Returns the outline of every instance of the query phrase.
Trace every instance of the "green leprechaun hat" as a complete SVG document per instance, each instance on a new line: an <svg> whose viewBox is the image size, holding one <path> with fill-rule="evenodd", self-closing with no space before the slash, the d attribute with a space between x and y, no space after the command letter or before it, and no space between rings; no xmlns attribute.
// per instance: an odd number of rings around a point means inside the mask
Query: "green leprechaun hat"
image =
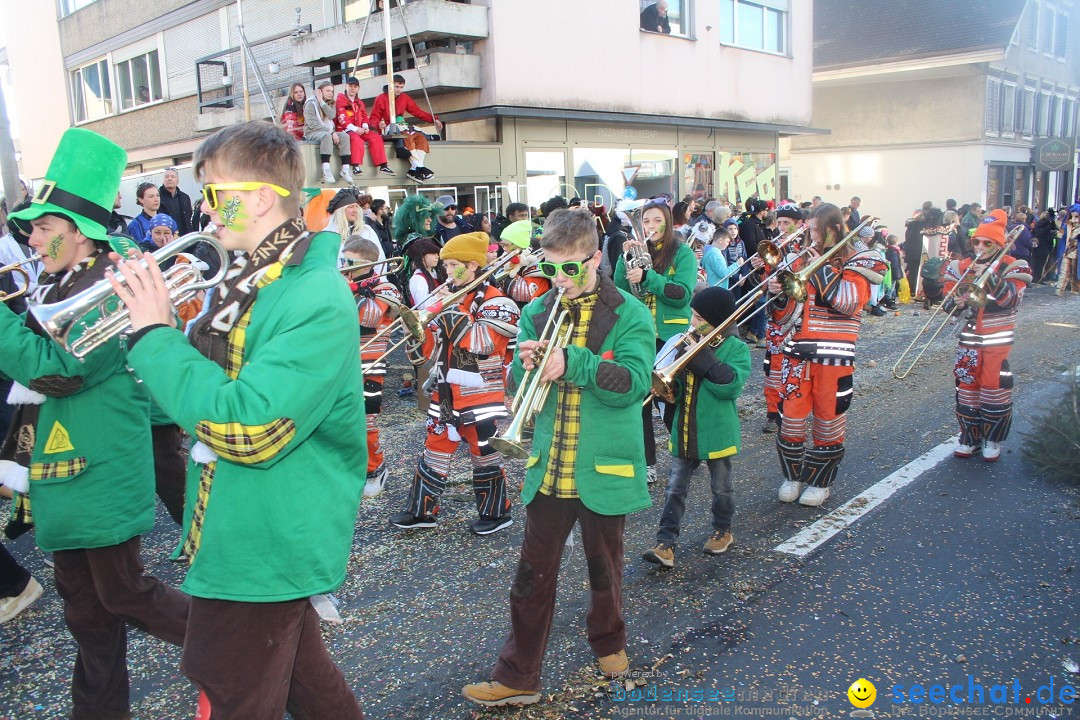
<svg viewBox="0 0 1080 720"><path fill-rule="evenodd" d="M11 214L13 218L29 221L47 214L61 215L70 219L85 236L97 241L110 242L107 229L123 172L127 163L127 155L124 149L97 133L82 128L69 128L63 135L46 174L28 208Z"/></svg>

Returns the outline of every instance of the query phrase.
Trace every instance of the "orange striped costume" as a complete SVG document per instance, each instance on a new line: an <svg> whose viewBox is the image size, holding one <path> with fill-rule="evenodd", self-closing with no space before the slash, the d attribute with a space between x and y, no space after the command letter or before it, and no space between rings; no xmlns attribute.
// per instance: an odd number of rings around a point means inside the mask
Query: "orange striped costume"
<svg viewBox="0 0 1080 720"><path fill-rule="evenodd" d="M384 458L381 448L377 423L381 411L382 393L386 371L386 361L378 359L388 350L391 341L389 335L385 335L361 351L363 374L368 454L367 471L369 475L376 474L383 464ZM357 283L354 293L357 305L362 347L380 330L386 327L396 318L403 299L398 289L383 277L374 276Z"/></svg>

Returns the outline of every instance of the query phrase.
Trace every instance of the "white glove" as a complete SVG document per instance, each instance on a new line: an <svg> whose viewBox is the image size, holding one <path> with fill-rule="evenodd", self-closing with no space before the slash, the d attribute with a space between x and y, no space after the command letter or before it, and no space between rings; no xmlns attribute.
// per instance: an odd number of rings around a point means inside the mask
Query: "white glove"
<svg viewBox="0 0 1080 720"><path fill-rule="evenodd" d="M346 126L346 131L351 132L359 132L359 128L352 124L350 124Z"/></svg>
<svg viewBox="0 0 1080 720"><path fill-rule="evenodd" d="M368 124L366 123L361 126L361 132L365 134L369 132L370 128Z"/></svg>

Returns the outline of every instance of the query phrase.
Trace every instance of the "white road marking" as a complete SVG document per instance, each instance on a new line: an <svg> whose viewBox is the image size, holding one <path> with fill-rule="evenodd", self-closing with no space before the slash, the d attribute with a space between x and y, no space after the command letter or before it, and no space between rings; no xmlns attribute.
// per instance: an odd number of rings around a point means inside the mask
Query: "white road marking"
<svg viewBox="0 0 1080 720"><path fill-rule="evenodd" d="M954 436L876 483L866 490L777 546L773 550L801 557L807 556L842 530L856 522L899 490L911 483L921 475L952 455L958 436Z"/></svg>
<svg viewBox="0 0 1080 720"><path fill-rule="evenodd" d="M1072 372L1068 371L1061 373L1062 377L1068 377L1071 375L1073 375L1079 379L1080 379L1080 365L1078 365Z"/></svg>

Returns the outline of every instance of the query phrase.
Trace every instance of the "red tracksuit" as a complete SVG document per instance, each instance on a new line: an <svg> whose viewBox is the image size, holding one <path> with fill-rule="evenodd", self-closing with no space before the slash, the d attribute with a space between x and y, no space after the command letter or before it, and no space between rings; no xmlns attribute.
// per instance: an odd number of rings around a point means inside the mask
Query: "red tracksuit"
<svg viewBox="0 0 1080 720"><path fill-rule="evenodd" d="M362 165L364 157L364 148L365 144L369 145L373 163L379 166L387 163L387 157L381 134L373 121L367 115L365 104L359 98L351 99L344 93L337 95L336 103L335 128L337 132L346 132L346 128L351 125L362 129L366 123L370 129L366 132L349 132L351 157L350 161L352 165Z"/></svg>

